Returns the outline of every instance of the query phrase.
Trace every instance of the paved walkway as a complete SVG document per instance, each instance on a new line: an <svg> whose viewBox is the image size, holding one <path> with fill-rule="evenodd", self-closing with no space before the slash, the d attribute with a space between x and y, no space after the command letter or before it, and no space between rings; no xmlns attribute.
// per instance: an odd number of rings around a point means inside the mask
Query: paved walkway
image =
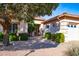
<svg viewBox="0 0 79 59"><path fill-rule="evenodd" d="M40 37L33 37L27 41L18 41L14 42L13 46L5 47L0 47L0 56L47 56L45 55L50 56L52 56L55 55L53 56L57 55L55 56L65 55L64 52L65 50L66 52L66 45L60 44L58 44L54 42L47 40L45 40Z"/></svg>

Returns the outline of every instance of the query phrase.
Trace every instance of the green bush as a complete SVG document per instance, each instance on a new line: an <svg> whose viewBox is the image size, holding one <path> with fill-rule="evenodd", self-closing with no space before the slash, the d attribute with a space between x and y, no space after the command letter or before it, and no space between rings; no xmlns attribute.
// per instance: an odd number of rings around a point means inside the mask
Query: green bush
<svg viewBox="0 0 79 59"><path fill-rule="evenodd" d="M64 41L64 34L62 33L61 33L54 34L57 36L55 38L57 39L55 39L57 43L63 43Z"/></svg>
<svg viewBox="0 0 79 59"><path fill-rule="evenodd" d="M63 33L51 34L50 32L46 32L44 36L44 38L48 39L52 39L51 40L56 42L59 43L63 43L64 41L64 34Z"/></svg>
<svg viewBox="0 0 79 59"><path fill-rule="evenodd" d="M35 29L35 24L33 23L28 23L28 32L30 33L34 31Z"/></svg>
<svg viewBox="0 0 79 59"><path fill-rule="evenodd" d="M0 41L2 41L3 37L3 33L1 31L0 33Z"/></svg>
<svg viewBox="0 0 79 59"><path fill-rule="evenodd" d="M54 41L55 41L56 37L56 35L55 34L51 34L51 40Z"/></svg>
<svg viewBox="0 0 79 59"><path fill-rule="evenodd" d="M28 34L24 33L20 33L19 35L19 39L22 41L24 41L28 40Z"/></svg>
<svg viewBox="0 0 79 59"><path fill-rule="evenodd" d="M18 41L18 36L14 33L9 33L9 40L12 41Z"/></svg>
<svg viewBox="0 0 79 59"><path fill-rule="evenodd" d="M51 33L50 32L46 32L44 36L46 39L51 39Z"/></svg>

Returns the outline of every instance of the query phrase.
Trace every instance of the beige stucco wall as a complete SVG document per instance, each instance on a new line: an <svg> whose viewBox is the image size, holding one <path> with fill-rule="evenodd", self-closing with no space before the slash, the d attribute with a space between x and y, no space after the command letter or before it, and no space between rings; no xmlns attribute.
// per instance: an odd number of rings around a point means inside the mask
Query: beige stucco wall
<svg viewBox="0 0 79 59"><path fill-rule="evenodd" d="M3 32L3 27L0 23L0 32Z"/></svg>
<svg viewBox="0 0 79 59"><path fill-rule="evenodd" d="M18 26L18 33L28 33L28 24L25 22L23 21L22 20Z"/></svg>
<svg viewBox="0 0 79 59"><path fill-rule="evenodd" d="M3 27L0 23L0 32L3 32ZM0 22L5 22L4 19L0 18Z"/></svg>
<svg viewBox="0 0 79 59"><path fill-rule="evenodd" d="M34 23L36 24L40 24L44 21L37 20L34 20Z"/></svg>

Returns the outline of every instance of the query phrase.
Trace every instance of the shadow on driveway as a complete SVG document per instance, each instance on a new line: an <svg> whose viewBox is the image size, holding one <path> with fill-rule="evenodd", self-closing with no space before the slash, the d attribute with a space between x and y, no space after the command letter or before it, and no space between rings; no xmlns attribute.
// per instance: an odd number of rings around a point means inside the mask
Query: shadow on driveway
<svg viewBox="0 0 79 59"><path fill-rule="evenodd" d="M32 49L32 50L46 48L54 48L58 46L59 44L56 43L52 41L47 40L43 40L40 38L33 38L31 39L27 40L29 41L19 41L13 42L13 45L6 47L1 47L0 45L0 50L2 51L6 50L11 51L21 50L25 50Z"/></svg>

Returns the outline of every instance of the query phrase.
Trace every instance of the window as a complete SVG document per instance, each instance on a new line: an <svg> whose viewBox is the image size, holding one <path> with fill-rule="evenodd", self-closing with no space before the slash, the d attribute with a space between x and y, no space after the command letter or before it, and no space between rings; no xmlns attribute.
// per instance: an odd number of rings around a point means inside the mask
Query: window
<svg viewBox="0 0 79 59"><path fill-rule="evenodd" d="M76 25L67 25L67 26L72 28L76 28Z"/></svg>
<svg viewBox="0 0 79 59"><path fill-rule="evenodd" d="M53 24L53 27L55 27L55 24Z"/></svg>
<svg viewBox="0 0 79 59"><path fill-rule="evenodd" d="M69 27L70 27L70 25L66 25Z"/></svg>
<svg viewBox="0 0 79 59"><path fill-rule="evenodd" d="M13 23L15 24L11 24L9 30L9 32L14 33L18 32L17 31L17 24Z"/></svg>
<svg viewBox="0 0 79 59"><path fill-rule="evenodd" d="M46 28L49 28L49 25L47 25Z"/></svg>
<svg viewBox="0 0 79 59"><path fill-rule="evenodd" d="M70 26L73 27L73 25Z"/></svg>
<svg viewBox="0 0 79 59"><path fill-rule="evenodd" d="M13 24L13 32L16 33L17 31L17 24Z"/></svg>
<svg viewBox="0 0 79 59"><path fill-rule="evenodd" d="M76 25L74 25L74 28L76 28Z"/></svg>

